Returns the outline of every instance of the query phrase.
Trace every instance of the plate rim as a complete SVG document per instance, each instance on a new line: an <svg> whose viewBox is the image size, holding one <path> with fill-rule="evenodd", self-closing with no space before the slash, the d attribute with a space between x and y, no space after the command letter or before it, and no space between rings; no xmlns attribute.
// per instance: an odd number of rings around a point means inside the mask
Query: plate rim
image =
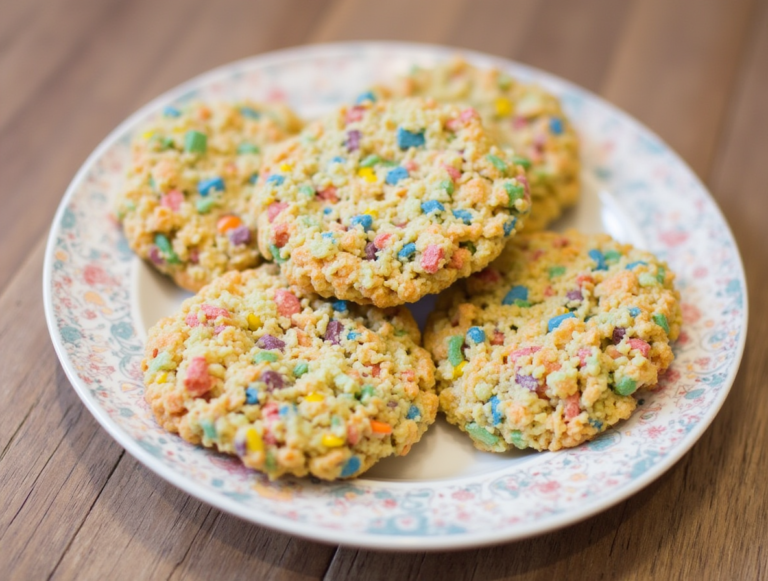
<svg viewBox="0 0 768 581"><path fill-rule="evenodd" d="M104 137L79 168L65 191L52 221L45 249L43 269L43 299L46 324L58 359L78 397L105 431L134 458L158 476L196 499L248 522L320 543L377 550L428 551L467 549L516 541L540 535L572 525L604 511L635 494L656 480L676 464L693 446L714 421L732 388L741 365L747 337L749 314L748 291L743 259L732 230L715 198L699 177L675 150L656 134L629 114L591 91L549 72L506 58L478 51L438 44L396 41L351 41L305 44L257 54L220 65L193 77L160 94L133 112ZM357 46L370 50L394 49L432 52L447 57L459 54L470 60L480 60L504 68L511 64L540 78L549 79L595 101L632 126L635 131L650 137L662 144L673 161L686 169L697 186L704 191L712 209L726 227L727 238L734 247L737 260L739 282L743 291L743 312L736 354L722 389L700 420L686 435L680 445L635 479L581 508L547 516L525 525L517 525L498 531L426 536L412 535L391 535L369 532L355 532L309 524L254 510L243 513L241 504L223 495L217 495L179 474L153 456L109 417L83 383L64 348L53 309L52 277L57 228L76 190L96 160L119 139L126 129L163 104L231 69L256 61L263 65L299 57L308 52L336 53L354 51Z"/></svg>

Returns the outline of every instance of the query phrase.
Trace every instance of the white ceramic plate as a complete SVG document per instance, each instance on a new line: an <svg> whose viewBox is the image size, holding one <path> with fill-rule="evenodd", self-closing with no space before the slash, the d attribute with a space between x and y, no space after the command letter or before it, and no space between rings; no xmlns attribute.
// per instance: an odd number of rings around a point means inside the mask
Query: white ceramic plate
<svg viewBox="0 0 768 581"><path fill-rule="evenodd" d="M608 508L650 483L676 462L702 434L721 407L736 374L746 335L746 286L740 258L729 228L706 189L679 157L646 128L596 96L541 71L487 55L461 51L466 58L479 65L495 65L524 80L537 82L559 95L583 142L584 198L555 228L574 226L589 232L603 231L656 253L676 271L683 300L684 324L673 365L657 392L640 395L640 407L632 418L588 444L563 452L490 454L476 451L465 436L439 419L408 457L386 459L358 480L333 483L288 478L274 483L242 467L240 461L192 446L158 428L144 400L140 367L145 330L161 317L172 312L187 295L133 256L112 215L112 201L127 164L131 134L167 105L196 98L284 100L308 118L352 100L373 82L386 80L416 64L428 65L460 51L435 46L380 42L308 46L254 57L211 71L159 97L126 120L101 143L78 172L62 200L51 229L44 270L44 300L50 334L61 363L79 396L98 421L125 449L158 475L203 501L255 523L325 542L384 549L446 549L509 541L562 527ZM414 308L422 321L430 306L427 299Z"/></svg>

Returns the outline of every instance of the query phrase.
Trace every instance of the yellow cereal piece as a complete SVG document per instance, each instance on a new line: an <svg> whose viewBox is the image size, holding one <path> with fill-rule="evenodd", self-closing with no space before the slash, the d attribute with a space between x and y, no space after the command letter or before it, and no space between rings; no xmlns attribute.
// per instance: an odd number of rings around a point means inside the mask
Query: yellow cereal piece
<svg viewBox="0 0 768 581"><path fill-rule="evenodd" d="M363 214L372 216L374 218L378 217L378 211L372 208L367 208L363 213Z"/></svg>
<svg viewBox="0 0 768 581"><path fill-rule="evenodd" d="M264 444L262 438L257 431L253 428L249 428L246 432L246 445L249 452L260 452L264 450Z"/></svg>
<svg viewBox="0 0 768 581"><path fill-rule="evenodd" d="M160 374L159 374L156 379L156 383L161 384L166 383L167 381L167 374L168 373L164 372Z"/></svg>
<svg viewBox="0 0 768 581"><path fill-rule="evenodd" d="M155 132L153 131L146 131L142 133L142 138L147 140L151 139L154 135Z"/></svg>
<svg viewBox="0 0 768 581"><path fill-rule="evenodd" d="M375 172L371 167L365 167L358 170L358 176L362 177L365 181L371 183L375 183L378 179Z"/></svg>
<svg viewBox="0 0 768 581"><path fill-rule="evenodd" d="M506 117L510 115L512 111L512 107L511 103L509 99L505 97L500 97L495 100L495 106L496 112L499 117Z"/></svg>
<svg viewBox="0 0 768 581"><path fill-rule="evenodd" d="M309 394L304 398L305 401L314 402L320 402L324 401L325 397L321 394L314 392L313 392Z"/></svg>
<svg viewBox="0 0 768 581"><path fill-rule="evenodd" d="M456 379L460 378L462 376L467 363L466 361L462 361L459 365L454 368L453 373L453 378Z"/></svg>
<svg viewBox="0 0 768 581"><path fill-rule="evenodd" d="M327 447L339 447L344 445L346 440L340 437L333 434L327 433L322 436L322 444Z"/></svg>
<svg viewBox="0 0 768 581"><path fill-rule="evenodd" d="M287 172L291 171L293 168L293 164L284 163L279 166L280 171Z"/></svg>
<svg viewBox="0 0 768 581"><path fill-rule="evenodd" d="M261 327L262 321L258 316L253 313L249 313L247 317L247 322L250 330L254 331Z"/></svg>

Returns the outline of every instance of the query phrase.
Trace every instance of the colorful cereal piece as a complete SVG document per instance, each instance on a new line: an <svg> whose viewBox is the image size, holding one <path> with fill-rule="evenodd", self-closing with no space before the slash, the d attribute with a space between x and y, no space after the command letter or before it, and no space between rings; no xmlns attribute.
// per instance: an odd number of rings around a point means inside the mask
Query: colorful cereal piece
<svg viewBox="0 0 768 581"><path fill-rule="evenodd" d="M472 215L470 211L463 209L457 209L452 211L453 216L462 221L467 225L470 225L472 222ZM505 227L505 235L506 233L506 225ZM423 204L422 207L423 210Z"/></svg>
<svg viewBox="0 0 768 581"><path fill-rule="evenodd" d="M353 227L358 225L363 227L363 230L370 230L373 225L373 219L370 215L366 214L363 214L352 217L349 224Z"/></svg>
<svg viewBox="0 0 768 581"><path fill-rule="evenodd" d="M396 185L401 181L408 178L409 174L407 169L401 166L399 166L392 169L387 172L385 180L387 184L392 185Z"/></svg>
<svg viewBox="0 0 768 581"><path fill-rule="evenodd" d="M203 133L194 130L190 130L185 135L184 150L189 153L193 153L202 154L206 153L207 147L207 136Z"/></svg>
<svg viewBox="0 0 768 581"><path fill-rule="evenodd" d="M208 373L208 365L205 357L195 357L191 359L186 371L186 376L184 380L184 386L191 395L195 397L199 397L210 391L212 384L212 379Z"/></svg>
<svg viewBox="0 0 768 581"><path fill-rule="evenodd" d="M547 325L548 332L551 332L559 327L562 322L568 319L572 318L576 318L575 314L571 312L567 313L550 318Z"/></svg>
<svg viewBox="0 0 768 581"><path fill-rule="evenodd" d="M444 258L444 251L442 247L435 245L428 245L424 251L421 258L421 265L425 272L430 274L434 274L438 272L441 260Z"/></svg>
<svg viewBox="0 0 768 581"><path fill-rule="evenodd" d="M405 150L414 147L419 147L424 146L426 142L425 139L424 132L412 132L402 127L398 127L396 136L398 148Z"/></svg>
<svg viewBox="0 0 768 581"><path fill-rule="evenodd" d="M475 326L470 328L467 332L467 339L473 343L478 344L484 342L486 337L485 333L482 328Z"/></svg>
<svg viewBox="0 0 768 581"><path fill-rule="evenodd" d="M406 260L410 258L415 255L416 251L416 245L413 243L406 243L398 253L398 258L402 261Z"/></svg>
<svg viewBox="0 0 768 581"><path fill-rule="evenodd" d="M211 192L216 191L223 192L225 189L225 184L223 179L218 176L214 176L214 177L200 181L197 185L200 195L204 196L208 196Z"/></svg>
<svg viewBox="0 0 768 581"><path fill-rule="evenodd" d="M516 301L528 301L529 292L527 287L520 285L516 285L506 294L502 301L502 305L511 305L516 304Z"/></svg>
<svg viewBox="0 0 768 581"><path fill-rule="evenodd" d="M445 210L444 206L439 202L435 200L428 200L421 203L421 208L423 213L428 214L438 212L444 212Z"/></svg>

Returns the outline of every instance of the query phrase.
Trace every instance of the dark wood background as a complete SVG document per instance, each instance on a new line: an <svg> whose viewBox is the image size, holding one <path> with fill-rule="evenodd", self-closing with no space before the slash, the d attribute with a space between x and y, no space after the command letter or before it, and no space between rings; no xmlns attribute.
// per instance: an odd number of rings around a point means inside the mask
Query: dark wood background
<svg viewBox="0 0 768 581"><path fill-rule="evenodd" d="M768 199L768 0L273 0L0 0L0 396L0 577L16 579L382 579L766 579L768 573ZM628 111L670 143L711 189L735 233L746 265L751 308L747 348L738 378L720 414L692 451L653 485L603 514L555 533L499 547L450 553L385 554L309 542L250 525L201 503L165 483L130 457L101 429L80 402L57 361L46 330L42 308L41 275L44 241L57 204L73 175L99 141L126 116L159 93L207 69L236 59L287 46L348 39L400 39L439 43L491 52L542 68L580 84Z"/></svg>

